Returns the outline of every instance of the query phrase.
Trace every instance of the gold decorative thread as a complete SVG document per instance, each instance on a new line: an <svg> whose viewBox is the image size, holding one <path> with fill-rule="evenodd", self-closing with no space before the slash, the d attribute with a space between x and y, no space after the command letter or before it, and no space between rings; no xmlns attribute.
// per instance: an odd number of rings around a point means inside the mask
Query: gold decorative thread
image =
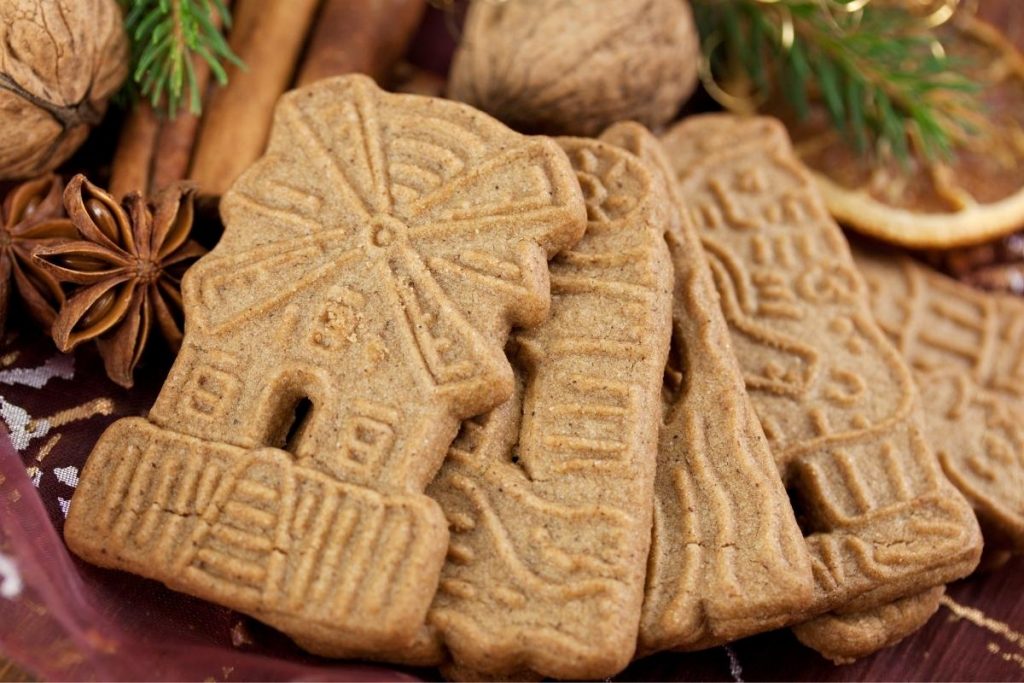
<svg viewBox="0 0 1024 683"><path fill-rule="evenodd" d="M792 47L795 41L795 28L792 15L787 7L780 5L778 10L781 17L780 34L780 43L784 51L788 52Z"/></svg>
<svg viewBox="0 0 1024 683"><path fill-rule="evenodd" d="M973 624L990 632L998 635L1020 648L1024 649L1024 635L1016 631L1007 624L989 617L980 610L957 603L948 596L942 596L940 603L952 612L957 619L965 619Z"/></svg>
<svg viewBox="0 0 1024 683"><path fill-rule="evenodd" d="M12 351L0 357L0 364L4 367L8 367L14 363L20 355L20 351Z"/></svg>
<svg viewBox="0 0 1024 683"><path fill-rule="evenodd" d="M58 433L52 436L39 450L35 459L37 463L40 463L50 454L61 438L61 434Z"/></svg>
<svg viewBox="0 0 1024 683"><path fill-rule="evenodd" d="M835 0L825 0L825 3L839 10L850 14L854 14L860 12L868 5L871 0L854 0L844 3L835 2Z"/></svg>
<svg viewBox="0 0 1024 683"><path fill-rule="evenodd" d="M945 0L939 3L938 7L930 14L925 19L925 24L931 28L935 28L947 22L953 17L960 2L959 0Z"/></svg>
<svg viewBox="0 0 1024 683"><path fill-rule="evenodd" d="M758 107L767 100L768 92L762 91L752 94L735 94L728 91L715 77L712 66L712 59L714 52L723 44L723 38L720 32L715 32L703 42L701 59L698 68L698 75L705 89L719 104L733 112L745 115L751 115L756 112Z"/></svg>
<svg viewBox="0 0 1024 683"><path fill-rule="evenodd" d="M987 645L987 650L991 653L997 655L1007 662L1014 662L1024 670L1024 658L1021 654L1010 652L1003 652L996 643L990 641Z"/></svg>
<svg viewBox="0 0 1024 683"><path fill-rule="evenodd" d="M840 31L855 30L861 23L865 8L872 0L853 0L847 3L839 2L835 0L817 0L824 14L835 29Z"/></svg>
<svg viewBox="0 0 1024 683"><path fill-rule="evenodd" d="M84 420L99 415L109 415L113 413L114 407L114 401L108 398L98 398L76 407L61 411L48 418L51 428L56 428L74 421Z"/></svg>

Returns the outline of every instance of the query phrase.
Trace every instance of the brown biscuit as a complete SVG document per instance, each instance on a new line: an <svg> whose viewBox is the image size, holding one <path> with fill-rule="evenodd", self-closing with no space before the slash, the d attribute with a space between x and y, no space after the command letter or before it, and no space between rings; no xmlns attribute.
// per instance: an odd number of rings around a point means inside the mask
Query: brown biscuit
<svg viewBox="0 0 1024 683"><path fill-rule="evenodd" d="M946 475L972 504L984 531L987 546L1024 553L1024 303L1015 297L985 293L960 284L904 256L860 249L854 251L856 262L866 280L875 317L913 369L921 394L927 398L923 405L927 429Z"/></svg>
<svg viewBox="0 0 1024 683"><path fill-rule="evenodd" d="M510 350L522 384L515 397L484 417L466 421L440 472L426 491L440 504L448 519L452 540L428 620L452 656L451 676L520 676L529 670L555 678L605 678L627 666L636 645L649 544L662 377L669 344L672 270L663 236L669 208L666 195L639 159L616 147L599 141L567 138L560 140L574 166L587 201L589 220L585 238L551 262L551 318L538 327L516 334Z"/></svg>
<svg viewBox="0 0 1024 683"><path fill-rule="evenodd" d="M448 95L487 111L517 129L550 133L595 136L608 125L624 119L636 119L649 126L661 126L672 119L696 85L699 59L699 40L688 3L683 0L530 0L502 3L491 0L475 0L469 8L460 44L452 63Z"/></svg>
<svg viewBox="0 0 1024 683"><path fill-rule="evenodd" d="M221 202L227 230L218 247L191 269L183 282L187 324L183 348L147 420L122 419L105 432L84 469L65 530L72 550L92 562L143 574L179 590L238 609L281 629L312 651L332 655L368 655L400 648L417 639L435 590L449 539L442 511L423 491L441 463L462 419L492 408L511 396L515 382L503 349L511 325L537 325L549 310L548 256L575 243L585 228L585 206L575 175L562 150L551 140L524 137L465 105L431 98L385 94L364 76L326 80L281 98L267 154L243 175Z"/></svg>
<svg viewBox="0 0 1024 683"><path fill-rule="evenodd" d="M801 642L837 664L845 664L895 644L924 625L937 611L946 587L940 585L928 589L922 593L912 595L864 612L830 614L793 627L793 632Z"/></svg>
<svg viewBox="0 0 1024 683"><path fill-rule="evenodd" d="M910 370L870 315L866 289L854 266L845 238L825 209L806 170L796 160L783 127L772 119L712 115L690 118L673 128L665 138L677 177L680 194L700 232L748 390L779 469L805 526L815 580L814 598L803 617L833 610L862 611L966 575L978 564L981 535L969 506L943 475L919 422L918 401Z"/></svg>
<svg viewBox="0 0 1024 683"><path fill-rule="evenodd" d="M1024 307L1017 298L987 294L957 283L906 257L861 247L853 249L856 264L867 282L874 316L912 368L922 401L925 428L946 475L973 505L987 542L981 566L997 565L1008 549L1019 554L1024 548L1024 392L1018 384L1024 374L1024 323L1020 322ZM940 593L930 590L866 612L810 622L793 629L799 639L831 659L847 663L871 651L871 643L892 644L922 626L936 610Z"/></svg>
<svg viewBox="0 0 1024 683"><path fill-rule="evenodd" d="M747 394L700 240L676 196L671 167L659 141L638 124L624 123L609 130L604 137L628 149L648 163L673 199L673 210L666 235L674 267L673 349L669 361L665 417L660 436L653 535L639 643L640 653L666 649L699 649L784 625L806 609L812 599L813 585L809 556L774 462Z"/></svg>

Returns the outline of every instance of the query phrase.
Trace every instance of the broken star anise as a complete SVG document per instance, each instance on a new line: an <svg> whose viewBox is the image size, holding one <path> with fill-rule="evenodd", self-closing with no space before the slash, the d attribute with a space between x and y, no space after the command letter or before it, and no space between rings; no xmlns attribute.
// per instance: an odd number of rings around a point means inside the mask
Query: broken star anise
<svg viewBox="0 0 1024 683"><path fill-rule="evenodd" d="M73 286L54 323L51 336L64 352L87 340L96 339L108 376L121 386L132 387L134 369L145 348L154 322L174 353L181 347L182 329L181 276L205 250L190 238L194 216L194 189L182 184L172 185L149 202L138 193L129 194L120 206L113 197L79 175L69 181L63 201L78 234L78 240L35 249L34 260L57 280Z"/></svg>
<svg viewBox="0 0 1024 683"><path fill-rule="evenodd" d="M29 314L48 329L53 322L64 299L60 285L54 277L39 267L30 256L36 246L49 246L75 237L76 233L71 221L65 215L62 200L62 186L59 176L47 174L15 186L6 194L2 206L2 225L0 229L0 334L5 326L12 282Z"/></svg>

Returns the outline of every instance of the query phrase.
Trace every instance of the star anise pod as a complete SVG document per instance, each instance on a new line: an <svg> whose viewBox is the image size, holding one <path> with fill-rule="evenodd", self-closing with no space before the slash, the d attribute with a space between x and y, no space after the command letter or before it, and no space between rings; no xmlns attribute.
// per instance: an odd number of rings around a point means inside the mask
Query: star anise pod
<svg viewBox="0 0 1024 683"><path fill-rule="evenodd" d="M85 341L95 338L109 378L123 386L132 387L134 369L144 350L154 322L174 353L181 347L183 313L180 281L186 269L206 250L190 238L194 216L194 189L184 184L174 184L149 201L136 192L128 195L120 206L112 196L79 175L70 181L64 194L64 203L80 239L34 250L34 261L59 281L74 286L53 325L52 334L57 346L66 352Z"/></svg>
<svg viewBox="0 0 1024 683"><path fill-rule="evenodd" d="M0 334L5 325L12 281L29 314L48 329L52 324L64 299L60 285L54 277L39 267L30 256L36 246L49 246L75 237L76 233L71 221L65 215L61 197L62 185L59 177L53 174L46 174L13 187L6 195L2 205L2 228L0 232Z"/></svg>

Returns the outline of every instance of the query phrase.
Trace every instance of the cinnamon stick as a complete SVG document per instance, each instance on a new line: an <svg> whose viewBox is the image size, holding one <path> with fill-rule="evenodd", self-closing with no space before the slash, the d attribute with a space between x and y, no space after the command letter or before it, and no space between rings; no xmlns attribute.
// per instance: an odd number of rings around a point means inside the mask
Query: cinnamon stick
<svg viewBox="0 0 1024 683"><path fill-rule="evenodd" d="M389 75L392 67L405 52L419 25L426 7L425 0L325 0L312 35L297 81L300 86L326 77L355 72L367 74L382 83Z"/></svg>
<svg viewBox="0 0 1024 683"><path fill-rule="evenodd" d="M199 125L199 117L184 109L171 119L155 111L149 102L141 100L135 104L124 125L113 160L109 192L119 200L132 191L154 195L168 185L186 177ZM211 74L209 64L198 56L193 60L197 93L206 93ZM211 19L218 28L222 25L219 13L214 13Z"/></svg>
<svg viewBox="0 0 1024 683"><path fill-rule="evenodd" d="M318 5L318 0L237 0L234 4L234 25L229 36L230 46L246 65L245 70L231 65L227 68L229 80L226 86L214 91L205 109L189 175L205 194L220 195L263 151L271 123L274 104L289 84ZM361 4L362 0L348 0L354 4Z"/></svg>
<svg viewBox="0 0 1024 683"><path fill-rule="evenodd" d="M123 127L113 159L110 184L110 193L120 199L130 192L137 191L152 196L168 185L186 177L200 119L191 113L183 112L169 119L156 112L148 102L139 102L134 107ZM206 85L206 75L197 73L197 82L203 90Z"/></svg>
<svg viewBox="0 0 1024 683"><path fill-rule="evenodd" d="M155 194L170 184L186 177L201 118L190 113L182 113L166 122L161 126L157 139L156 150L152 163L152 174L150 180L150 193ZM207 78L200 80L201 90L205 90Z"/></svg>
<svg viewBox="0 0 1024 683"><path fill-rule="evenodd" d="M161 121L149 102L139 101L133 107L122 127L112 163L109 191L118 201L132 191L146 192L149 187L151 171L151 162L154 155Z"/></svg>

